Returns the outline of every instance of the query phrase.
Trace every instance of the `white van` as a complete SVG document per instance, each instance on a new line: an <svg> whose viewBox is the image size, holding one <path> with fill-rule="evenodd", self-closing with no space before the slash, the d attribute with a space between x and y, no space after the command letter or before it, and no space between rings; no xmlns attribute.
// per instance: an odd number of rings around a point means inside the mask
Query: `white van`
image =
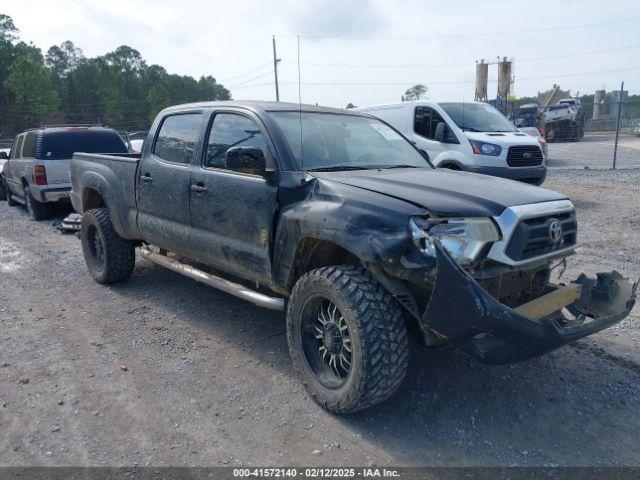
<svg viewBox="0 0 640 480"><path fill-rule="evenodd" d="M518 131L505 116L489 104L477 102L435 102L416 101L393 104L358 108L359 111L368 113L389 123L402 133L420 149L426 152L434 166L479 173L517 180L537 185L542 184L546 176L546 161L537 139Z"/></svg>

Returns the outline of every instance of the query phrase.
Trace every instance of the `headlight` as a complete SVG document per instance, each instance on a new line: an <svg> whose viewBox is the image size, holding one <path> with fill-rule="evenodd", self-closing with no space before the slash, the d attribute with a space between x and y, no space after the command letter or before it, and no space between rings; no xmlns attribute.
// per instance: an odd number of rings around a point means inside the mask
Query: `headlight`
<svg viewBox="0 0 640 480"><path fill-rule="evenodd" d="M434 239L439 239L443 246L459 264L468 264L473 262L488 243L500 240L500 235L494 223L488 218L427 219L419 217L412 217L409 222L411 234L415 244L421 252L432 257L436 256Z"/></svg>
<svg viewBox="0 0 640 480"><path fill-rule="evenodd" d="M498 145L493 144L479 141L475 140L469 140L470 143L475 154L479 154L493 156L498 156L501 154L502 148Z"/></svg>

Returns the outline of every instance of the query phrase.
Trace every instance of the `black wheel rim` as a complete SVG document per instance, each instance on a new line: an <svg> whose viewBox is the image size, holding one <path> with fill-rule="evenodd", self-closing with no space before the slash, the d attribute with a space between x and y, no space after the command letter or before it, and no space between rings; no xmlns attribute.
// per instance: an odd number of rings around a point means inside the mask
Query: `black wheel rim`
<svg viewBox="0 0 640 480"><path fill-rule="evenodd" d="M339 388L345 384L350 374L353 360L351 333L346 319L337 306L330 300L324 297L316 297L308 301L303 310L303 314L301 335L302 349L307 363L316 379L326 388L335 389Z"/></svg>
<svg viewBox="0 0 640 480"><path fill-rule="evenodd" d="M105 256L104 249L104 244L100 235L96 227L92 225L90 225L87 230L87 242L91 255L95 260L100 268L104 263Z"/></svg>

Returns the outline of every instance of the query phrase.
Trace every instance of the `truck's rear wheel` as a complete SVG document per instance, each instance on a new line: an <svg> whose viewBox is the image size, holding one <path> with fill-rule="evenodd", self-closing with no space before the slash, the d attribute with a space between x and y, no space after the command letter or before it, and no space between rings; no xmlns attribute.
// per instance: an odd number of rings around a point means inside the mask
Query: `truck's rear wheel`
<svg viewBox="0 0 640 480"><path fill-rule="evenodd" d="M49 217L51 213L50 212L49 206L36 200L31 193L30 187L24 187L24 193L25 203L30 220L36 221L43 220Z"/></svg>
<svg viewBox="0 0 640 480"><path fill-rule="evenodd" d="M406 329L400 308L390 294L363 268L348 266L334 266L314 270L302 276L293 289L287 312L287 331L289 347L294 367L305 387L314 400L324 408L337 413L348 413L363 409L381 402L393 395L402 383L407 370L409 349Z"/></svg>
<svg viewBox="0 0 640 480"><path fill-rule="evenodd" d="M134 269L135 263L135 248L133 242L120 237L115 230L111 221L108 209L104 208L88 210L83 214L81 224L81 243L86 264L92 277L99 283L108 284L122 281L130 277Z"/></svg>

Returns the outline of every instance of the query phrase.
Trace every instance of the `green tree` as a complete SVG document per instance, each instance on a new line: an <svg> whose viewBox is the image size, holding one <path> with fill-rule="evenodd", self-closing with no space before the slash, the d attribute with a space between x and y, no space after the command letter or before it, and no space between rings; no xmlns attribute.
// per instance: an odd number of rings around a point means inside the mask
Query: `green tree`
<svg viewBox="0 0 640 480"><path fill-rule="evenodd" d="M81 49L76 47L71 41L65 41L59 46L54 46L50 47L46 54L45 61L46 66L53 72L56 77L61 78L65 78L73 70L78 66L83 59L83 53Z"/></svg>
<svg viewBox="0 0 640 480"><path fill-rule="evenodd" d="M146 99L149 105L149 121L152 122L157 114L159 112L165 108L171 105L171 99L167 90L162 86L163 85L158 84L151 87L147 95Z"/></svg>
<svg viewBox="0 0 640 480"><path fill-rule="evenodd" d="M407 102L408 101L427 99L426 94L429 88L422 84L416 84L405 91L404 98Z"/></svg>
<svg viewBox="0 0 640 480"><path fill-rule="evenodd" d="M33 58L27 55L21 55L10 65L5 86L13 95L23 124L27 125L40 122L46 117L56 112L60 102L59 97L53 86L47 70Z"/></svg>
<svg viewBox="0 0 640 480"><path fill-rule="evenodd" d="M231 93L212 76L203 76L198 79L184 75L169 74L161 65L147 65L140 52L126 45L121 46L105 55L92 58L84 58L82 50L69 41L50 47L44 56L39 48L18 38L18 30L9 16L0 14L0 136L14 135L27 125L40 122L46 117L55 121L79 123L105 123L115 128L136 130L148 128L150 121L158 111L169 105L199 101L231 99Z"/></svg>
<svg viewBox="0 0 640 480"><path fill-rule="evenodd" d="M17 39L17 34L19 30L16 28L12 19L10 16L4 14L0 14L0 42L4 42L11 43Z"/></svg>

